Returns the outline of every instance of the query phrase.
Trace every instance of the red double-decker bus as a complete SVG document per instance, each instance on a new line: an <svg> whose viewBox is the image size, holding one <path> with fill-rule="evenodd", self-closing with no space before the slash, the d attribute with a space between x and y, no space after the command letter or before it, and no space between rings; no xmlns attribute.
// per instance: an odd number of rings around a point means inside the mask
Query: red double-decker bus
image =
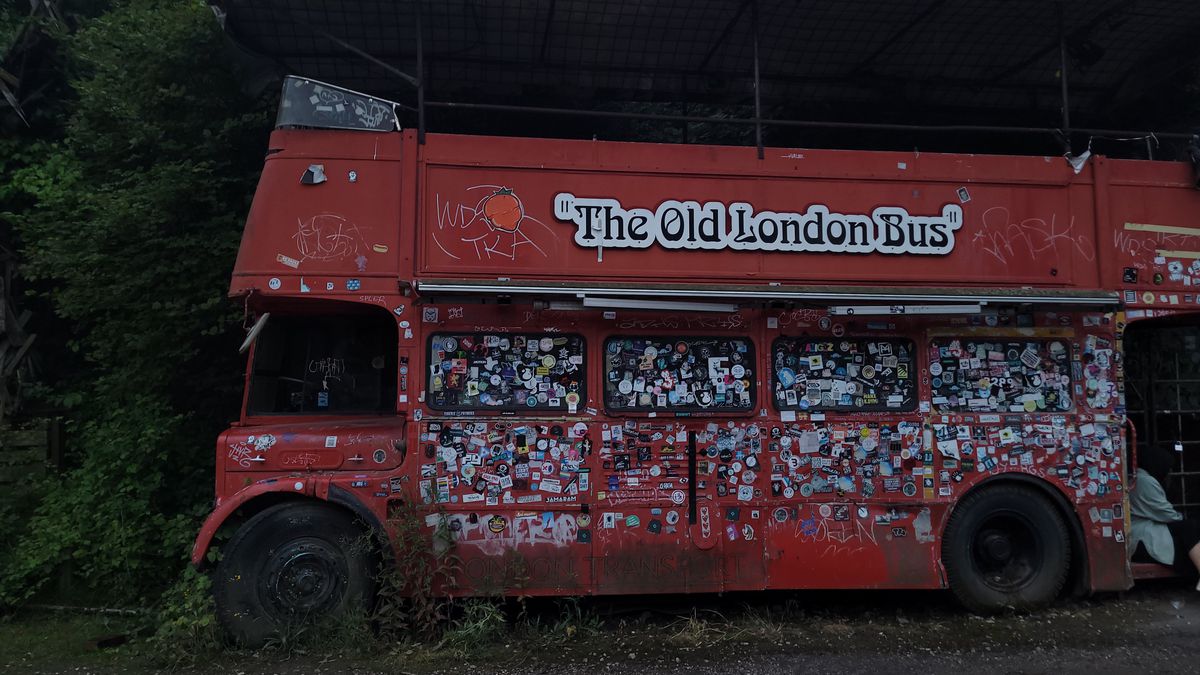
<svg viewBox="0 0 1200 675"><path fill-rule="evenodd" d="M291 77L244 234L230 289L253 321L242 416L217 442L216 505L195 542L193 561L202 566L219 527L230 526L213 581L220 617L234 635L253 643L292 618L336 612L369 599L375 558L425 553L354 546L365 528L387 535L389 514L415 508L426 531L450 531L461 570L446 592L461 596L501 590L524 595L593 595L785 589L949 588L972 610L1038 606L1066 593L1127 589L1133 583L1126 551L1131 428L1126 423L1123 332L1135 320L1195 312L1200 304L1200 203L1191 168L1183 163L1044 157L779 149L689 146L442 135L399 131L386 101ZM519 581L505 575L513 558L522 561Z"/></svg>

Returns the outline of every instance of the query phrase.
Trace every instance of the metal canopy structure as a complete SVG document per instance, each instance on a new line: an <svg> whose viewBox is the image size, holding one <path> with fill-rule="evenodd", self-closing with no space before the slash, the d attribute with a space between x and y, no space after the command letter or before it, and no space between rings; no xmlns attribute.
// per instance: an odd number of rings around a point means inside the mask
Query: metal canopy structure
<svg viewBox="0 0 1200 675"><path fill-rule="evenodd" d="M592 110L614 101L673 102L683 105L674 121L704 117L686 105L746 106L746 121L760 128L778 108L805 122L889 125L952 125L996 131L990 127L1116 133L1145 110L1147 93L1200 61L1200 3L1193 0L919 0L844 0L836 2L761 0L536 0L501 2L478 0L212 0L229 34L246 50L271 58L285 71L405 102L424 120L426 109L462 106L517 112L525 107Z"/></svg>

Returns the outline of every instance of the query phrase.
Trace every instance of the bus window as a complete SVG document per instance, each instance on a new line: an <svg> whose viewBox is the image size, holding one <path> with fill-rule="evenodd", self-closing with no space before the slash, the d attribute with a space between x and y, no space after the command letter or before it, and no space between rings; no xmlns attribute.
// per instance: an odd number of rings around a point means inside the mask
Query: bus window
<svg viewBox="0 0 1200 675"><path fill-rule="evenodd" d="M585 393L584 342L582 336L559 334L524 334L440 333L430 337L427 385L430 407L439 410L490 410L503 411L524 410L533 411L549 410L575 413Z"/></svg>
<svg viewBox="0 0 1200 675"><path fill-rule="evenodd" d="M1010 412L1066 411L1071 409L1070 355L1066 340L986 339L978 340L943 338L931 341L929 351L929 371L933 405L941 411Z"/></svg>
<svg viewBox="0 0 1200 675"><path fill-rule="evenodd" d="M917 407L917 393L915 382L915 348L912 340L893 338L839 338L781 337L773 342L774 401L778 410L851 411L911 411Z"/></svg>
<svg viewBox="0 0 1200 675"><path fill-rule="evenodd" d="M609 338L605 343L606 360L605 401L609 410L641 412L666 411L747 412L754 407L754 348L749 338L624 336Z"/></svg>
<svg viewBox="0 0 1200 675"><path fill-rule="evenodd" d="M382 413L395 411L397 332L395 321L385 314L366 316L273 316L256 340L247 406L248 415L303 413Z"/></svg>

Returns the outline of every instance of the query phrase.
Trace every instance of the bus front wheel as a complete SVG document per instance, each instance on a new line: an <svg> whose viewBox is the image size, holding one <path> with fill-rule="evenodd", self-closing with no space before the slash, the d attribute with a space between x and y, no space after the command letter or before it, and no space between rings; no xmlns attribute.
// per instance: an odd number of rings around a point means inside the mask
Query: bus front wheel
<svg viewBox="0 0 1200 675"><path fill-rule="evenodd" d="M1070 547L1067 527L1054 504L1043 495L1030 488L1017 485L996 485L968 495L954 510L946 527L942 544L942 557L951 589L963 605L975 612L988 613L1007 608L1030 609L1046 605L1055 599L1065 584L1070 562Z"/></svg>
<svg viewBox="0 0 1200 675"><path fill-rule="evenodd" d="M290 626L364 610L368 605L372 591L371 565L373 557L362 530L348 513L321 504L289 502L270 507L250 518L234 535L225 548L214 578L214 595L218 618L231 637L240 644L256 648Z"/></svg>

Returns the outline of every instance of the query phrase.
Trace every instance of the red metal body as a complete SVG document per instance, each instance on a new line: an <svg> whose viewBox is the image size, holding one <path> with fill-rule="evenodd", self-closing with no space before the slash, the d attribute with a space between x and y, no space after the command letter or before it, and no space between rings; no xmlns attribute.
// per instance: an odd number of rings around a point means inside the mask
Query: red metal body
<svg viewBox="0 0 1200 675"><path fill-rule="evenodd" d="M333 501L376 522L386 521L390 503L415 500L456 533L463 594L504 588L525 594L589 594L803 588L937 588L945 586L940 535L957 502L982 484L1014 480L1043 491L1064 513L1083 559L1084 584L1095 591L1128 588L1121 336L1125 321L1200 308L1200 197L1184 164L1093 159L1078 174L1061 158L774 149L759 161L753 149L432 135L420 146L413 133L276 130L239 253L231 290L254 310L281 314L346 303L377 308L396 320L400 369L393 415L244 416L217 443L216 507L196 541L192 559L200 564L217 528L235 511L271 493ZM444 357L443 336L582 336L582 387L556 411L437 410L429 382ZM749 341L744 382L753 403L734 412L621 410L609 401L606 350L613 338L676 340L716 337ZM847 341L910 341L914 406L821 412L779 408L773 352L780 339L796 339L812 354L845 351ZM1070 400L1055 408L1033 402L1023 410L952 409L938 391L939 359L980 360L999 379L1015 358L982 348L1012 339L1056 344ZM746 301L735 312L546 306L542 302L606 296L637 299L638 288L652 288L657 299ZM860 316L832 313L829 307L927 296L938 302L983 303L982 313ZM489 470L527 452L531 474L504 482ZM470 470L442 449L454 443L498 460ZM325 182L301 183L310 165L321 165ZM480 491L472 478L486 475L493 488Z"/></svg>

